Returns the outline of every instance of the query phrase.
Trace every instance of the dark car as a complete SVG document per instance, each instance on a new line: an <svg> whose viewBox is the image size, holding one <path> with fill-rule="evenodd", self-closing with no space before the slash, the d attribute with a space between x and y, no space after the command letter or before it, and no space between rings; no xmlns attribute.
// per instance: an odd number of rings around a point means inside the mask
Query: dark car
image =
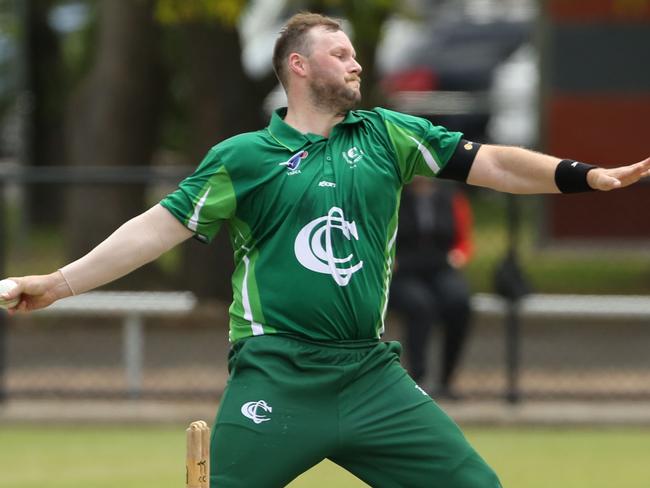
<svg viewBox="0 0 650 488"><path fill-rule="evenodd" d="M470 140L485 141L486 126L490 116L489 92L495 68L504 61L519 47L531 39L531 23L524 21L503 21L480 22L458 19L451 22L434 22L428 26L424 40L418 48L403 53L399 68L388 71L382 80L382 88L391 107L397 110L426 117L436 124L443 125L450 129L464 132Z"/></svg>

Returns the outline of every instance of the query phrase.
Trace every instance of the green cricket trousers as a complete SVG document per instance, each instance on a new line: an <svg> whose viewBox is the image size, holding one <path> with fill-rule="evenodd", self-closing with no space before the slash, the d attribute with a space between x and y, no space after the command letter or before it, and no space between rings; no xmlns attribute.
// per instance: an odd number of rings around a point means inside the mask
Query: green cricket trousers
<svg viewBox="0 0 650 488"><path fill-rule="evenodd" d="M318 343L277 335L263 335L239 341L233 346L229 359L230 378L223 396L212 433L211 446L211 488L281 488L326 457L372 486L379 488L500 488L500 482L493 471L469 444L457 426L409 376L399 362L400 343L374 341L346 344Z"/></svg>

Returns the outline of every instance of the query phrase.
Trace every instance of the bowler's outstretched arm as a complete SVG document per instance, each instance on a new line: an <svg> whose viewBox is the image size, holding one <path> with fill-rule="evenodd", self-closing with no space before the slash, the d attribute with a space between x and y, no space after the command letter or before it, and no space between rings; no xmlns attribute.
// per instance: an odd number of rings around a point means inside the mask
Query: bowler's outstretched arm
<svg viewBox="0 0 650 488"><path fill-rule="evenodd" d="M557 184L557 170L561 160L556 157L546 155L529 150L517 147L489 145L482 145L476 155L468 176L467 183L509 193L524 194L549 193L557 193L561 191ZM641 178L650 175L650 157L638 163L614 168L596 168L589 170L586 174L586 182L591 189L605 191L625 187L637 182Z"/></svg>

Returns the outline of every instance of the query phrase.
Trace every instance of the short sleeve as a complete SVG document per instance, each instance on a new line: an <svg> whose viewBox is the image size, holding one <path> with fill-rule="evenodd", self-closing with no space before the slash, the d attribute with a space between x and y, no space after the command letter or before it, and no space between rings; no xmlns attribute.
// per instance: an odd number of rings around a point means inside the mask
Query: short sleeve
<svg viewBox="0 0 650 488"><path fill-rule="evenodd" d="M436 126L426 119L396 112L381 108L375 108L383 120L391 143L394 148L403 184L410 182L415 175L430 176L435 176L443 170L453 155L462 137L462 133L450 131L441 126Z"/></svg>
<svg viewBox="0 0 650 488"><path fill-rule="evenodd" d="M236 198L233 184L227 169L219 157L218 146L214 146L208 153L195 172L180 183L178 189L164 198L160 203L168 210L202 242L210 242L217 234L223 222L234 216L236 208Z"/></svg>

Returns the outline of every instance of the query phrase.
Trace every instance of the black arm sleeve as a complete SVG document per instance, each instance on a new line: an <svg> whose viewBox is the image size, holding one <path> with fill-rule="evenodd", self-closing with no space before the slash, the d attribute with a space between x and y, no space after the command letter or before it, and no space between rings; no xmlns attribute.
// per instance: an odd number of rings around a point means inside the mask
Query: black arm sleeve
<svg viewBox="0 0 650 488"><path fill-rule="evenodd" d="M470 170L481 144L461 139L458 144L455 151L445 166L437 175L438 178L455 180L462 182L466 182Z"/></svg>

